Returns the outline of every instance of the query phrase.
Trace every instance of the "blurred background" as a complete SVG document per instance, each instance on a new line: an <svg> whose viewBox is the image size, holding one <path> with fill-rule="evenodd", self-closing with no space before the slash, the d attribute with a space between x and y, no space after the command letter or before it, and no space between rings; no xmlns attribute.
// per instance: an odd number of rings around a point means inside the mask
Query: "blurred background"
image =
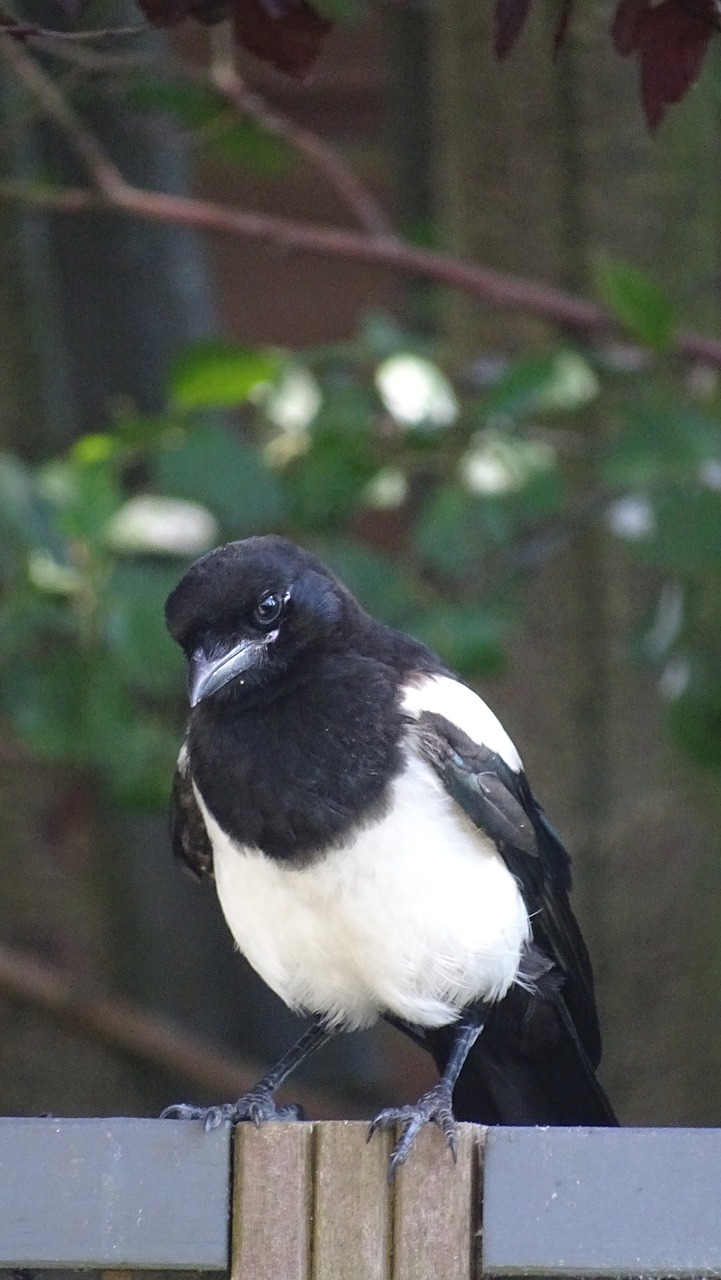
<svg viewBox="0 0 721 1280"><path fill-rule="evenodd" d="M295 1038L299 1026L234 953L211 886L193 884L171 860L165 813L185 712L183 660L163 631L162 602L188 563L216 542L274 529L315 548L376 614L421 636L488 699L519 746L534 788L574 854L576 908L595 963L605 1045L602 1076L625 1124L721 1124L721 395L718 347L677 342L678 329L719 332L721 207L719 67L712 48L697 87L650 136L638 101L637 66L611 49L607 3L580 0L559 55L553 59L553 15L538 3L512 55L500 65L493 56L493 16L486 0L333 1L334 26L304 84L235 49L227 24L151 31L127 2L94 0L80 12L66 0L18 0L2 21L26 26L24 39L0 38L0 1109L7 1114L155 1114L169 1102L231 1099ZM311 1115L361 1115L416 1096L431 1076L423 1054L387 1029L346 1038L320 1055L286 1097L302 1097ZM617 325L577 317L501 282L496 291L451 288L434 269L398 272L388 262L399 242L437 251L610 307ZM306 255L267 218L348 230L371 246L364 261L322 249ZM118 176L133 189L193 198L198 203L117 216ZM211 230L198 211L215 205L259 214L263 236Z"/></svg>

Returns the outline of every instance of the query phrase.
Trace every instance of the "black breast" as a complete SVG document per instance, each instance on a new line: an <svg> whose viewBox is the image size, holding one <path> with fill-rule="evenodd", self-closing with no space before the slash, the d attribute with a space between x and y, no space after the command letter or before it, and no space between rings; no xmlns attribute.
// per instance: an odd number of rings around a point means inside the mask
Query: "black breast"
<svg viewBox="0 0 721 1280"><path fill-rule="evenodd" d="M204 801L223 830L237 843L257 847L273 858L304 861L333 846L357 826L382 813L391 782L401 768L400 740L403 730L395 673L386 665L355 654L327 658L309 678L264 705L247 706L235 699L201 701L191 717L188 744L193 775Z"/></svg>

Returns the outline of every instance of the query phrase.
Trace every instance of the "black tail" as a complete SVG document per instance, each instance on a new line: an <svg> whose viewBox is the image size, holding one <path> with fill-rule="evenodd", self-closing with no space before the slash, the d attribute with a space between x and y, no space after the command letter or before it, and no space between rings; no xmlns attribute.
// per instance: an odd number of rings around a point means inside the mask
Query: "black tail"
<svg viewBox="0 0 721 1280"><path fill-rule="evenodd" d="M454 1092L454 1110L457 1119L485 1124L524 1125L571 1125L614 1126L618 1122L580 1039L561 994L552 999L542 999L516 987L489 1012L485 1026L465 1063ZM440 1072L444 1070L456 1030L451 1026L425 1032L425 1039Z"/></svg>

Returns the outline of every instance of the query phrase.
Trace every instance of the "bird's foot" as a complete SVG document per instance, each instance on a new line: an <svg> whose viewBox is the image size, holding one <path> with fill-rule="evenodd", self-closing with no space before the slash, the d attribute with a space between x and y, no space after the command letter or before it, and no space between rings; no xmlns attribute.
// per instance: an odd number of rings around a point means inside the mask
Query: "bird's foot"
<svg viewBox="0 0 721 1280"><path fill-rule="evenodd" d="M304 1118L302 1110L298 1105L277 1106L272 1090L261 1082L246 1093L234 1103L227 1103L205 1108L183 1103L170 1105L160 1114L162 1119L201 1120L207 1132L226 1122L232 1124L249 1121L257 1126L272 1121L300 1120Z"/></svg>
<svg viewBox="0 0 721 1280"><path fill-rule="evenodd" d="M452 1089L443 1079L421 1096L417 1103L396 1108L386 1108L372 1121L368 1133L368 1141L377 1130L384 1130L400 1125L405 1126L402 1134L393 1151L389 1164L388 1176L389 1182L393 1181L397 1168L406 1161L418 1132L426 1123L435 1123L442 1131L449 1145L454 1162L457 1158L456 1126L452 1108Z"/></svg>

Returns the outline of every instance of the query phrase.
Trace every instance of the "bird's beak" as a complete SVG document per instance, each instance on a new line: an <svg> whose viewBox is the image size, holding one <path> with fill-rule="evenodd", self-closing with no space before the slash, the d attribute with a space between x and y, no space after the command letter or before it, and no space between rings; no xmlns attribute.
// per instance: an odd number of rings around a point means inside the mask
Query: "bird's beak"
<svg viewBox="0 0 721 1280"><path fill-rule="evenodd" d="M216 692L236 677L262 663L266 637L263 641L245 639L223 654L209 659L203 649L198 647L190 659L188 677L188 694L191 708L195 707L200 701Z"/></svg>

